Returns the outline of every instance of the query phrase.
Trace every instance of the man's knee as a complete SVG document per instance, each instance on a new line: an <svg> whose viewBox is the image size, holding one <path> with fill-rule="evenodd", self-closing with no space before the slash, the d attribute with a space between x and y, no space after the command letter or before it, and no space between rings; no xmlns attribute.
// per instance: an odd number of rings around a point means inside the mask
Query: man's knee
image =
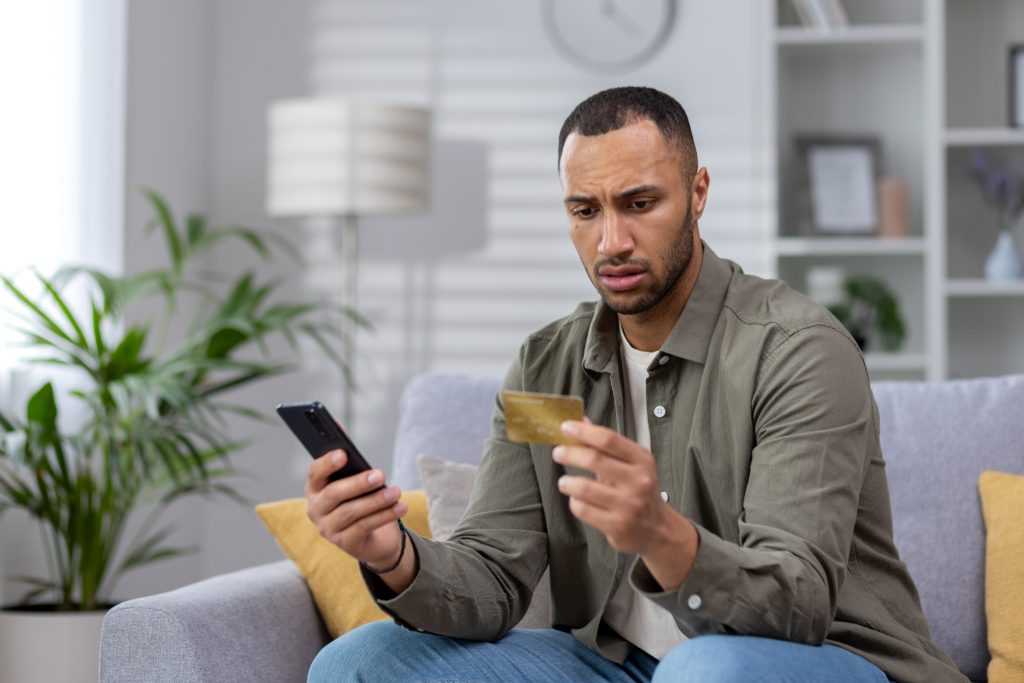
<svg viewBox="0 0 1024 683"><path fill-rule="evenodd" d="M408 652L409 643L403 643L413 634L389 621L378 621L357 628L343 635L326 646L318 653L309 670L308 679L310 683L345 680L350 681L380 681L381 662L388 660L387 653Z"/></svg>
<svg viewBox="0 0 1024 683"><path fill-rule="evenodd" d="M672 683L684 681L700 681L704 683L741 683L751 680L750 662L745 661L739 639L730 636L714 635L706 635L689 640L672 650L660 661L651 683Z"/></svg>

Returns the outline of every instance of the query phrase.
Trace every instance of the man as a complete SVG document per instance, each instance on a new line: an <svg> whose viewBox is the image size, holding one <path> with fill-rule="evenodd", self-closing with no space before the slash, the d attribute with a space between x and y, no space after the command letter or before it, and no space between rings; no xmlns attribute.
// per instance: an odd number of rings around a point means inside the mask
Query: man
<svg viewBox="0 0 1024 683"><path fill-rule="evenodd" d="M328 454L310 466L307 490L310 517L324 536L361 561L370 591L398 623L375 623L341 637L319 654L309 680L542 681L962 681L954 664L930 639L913 584L893 545L888 494L878 436L878 417L861 354L851 337L825 310L779 283L749 276L704 245L698 231L711 180L698 159L686 114L676 100L649 88L616 88L589 97L568 116L559 138L559 169L571 239L601 299L529 336L508 373L504 388L582 396L588 420L562 425L582 445L557 447L511 443L505 433L503 406L499 399L469 509L452 538L443 544L408 535L396 521L406 511L393 487L359 498L385 481L379 470L326 485L327 475L344 464L344 453ZM544 569L550 567L553 630L514 630Z"/></svg>

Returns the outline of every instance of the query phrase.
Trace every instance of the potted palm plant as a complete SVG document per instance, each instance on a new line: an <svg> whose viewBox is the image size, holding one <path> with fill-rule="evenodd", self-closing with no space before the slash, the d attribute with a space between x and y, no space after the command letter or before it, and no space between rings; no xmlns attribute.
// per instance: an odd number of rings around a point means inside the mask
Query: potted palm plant
<svg viewBox="0 0 1024 683"><path fill-rule="evenodd" d="M268 356L266 341L278 335L294 346L306 340L319 345L339 368L343 363L328 343L343 315L359 318L351 311L307 301L280 301L275 293L281 281L262 282L253 271L212 274L198 268L203 255L224 242L237 242L265 257L295 249L273 232L240 227L212 227L199 215L191 215L179 226L164 200L150 190L145 193L156 215L151 227L162 235L170 265L130 276L117 276L90 268L68 267L49 277L36 273L30 286L1 275L34 363L52 365L77 375L73 390L59 391L53 381L45 381L31 395L20 414L0 414L0 513L9 507L22 510L42 526L49 575L25 579L30 588L20 606L0 613L0 680L44 680L23 663L53 665L54 622L44 621L45 637L33 632L29 616L98 612L86 628L95 667L99 623L117 580L126 572L185 552L167 543L171 529L157 522L169 503L183 496L204 493L238 497L230 481L230 455L243 444L225 432L225 417L230 413L261 417L225 399L225 393L289 369ZM180 301L192 297L196 308L184 331L170 339L168 322L180 318ZM137 536L126 539L126 526L143 501L156 502ZM69 288L88 294L84 312L69 302ZM73 427L59 415L71 403L77 409ZM72 664L71 677L78 681L96 674Z"/></svg>

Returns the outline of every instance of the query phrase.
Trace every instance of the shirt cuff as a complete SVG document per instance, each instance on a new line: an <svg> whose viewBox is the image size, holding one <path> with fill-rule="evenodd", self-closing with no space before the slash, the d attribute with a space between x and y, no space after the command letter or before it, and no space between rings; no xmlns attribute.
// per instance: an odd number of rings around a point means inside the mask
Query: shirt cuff
<svg viewBox="0 0 1024 683"><path fill-rule="evenodd" d="M729 615L733 612L737 567L741 566L738 555L740 548L694 523L699 539L698 551L691 571L680 586L671 590L664 590L651 574L640 557L636 558L630 571L630 583L638 593L671 613L675 618L683 633L689 637L711 633L722 633L725 629L724 624L729 622Z"/></svg>
<svg viewBox="0 0 1024 683"><path fill-rule="evenodd" d="M423 632L423 628L416 624L425 624L430 613L430 606L443 591L443 583L436 570L435 556L427 542L412 531L407 529L407 538L415 550L417 561L417 572L412 582L400 593L395 593L379 576L368 571L360 565L360 571L368 590L379 608L392 617L396 624L405 628Z"/></svg>

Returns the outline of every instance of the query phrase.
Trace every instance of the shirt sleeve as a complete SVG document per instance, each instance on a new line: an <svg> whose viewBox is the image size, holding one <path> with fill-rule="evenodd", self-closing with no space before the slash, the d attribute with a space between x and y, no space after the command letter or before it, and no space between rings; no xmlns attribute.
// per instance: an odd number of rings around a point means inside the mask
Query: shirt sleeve
<svg viewBox="0 0 1024 683"><path fill-rule="evenodd" d="M873 453L878 453L877 415L861 353L849 337L833 327L819 325L799 330L777 346L761 363L751 405L755 439L738 531L738 545L697 524L699 547L694 566L685 581L675 590L663 591L640 560L634 563L630 576L635 588L674 615L681 629L689 635L728 633L764 636L811 644L824 642L834 617L851 547L862 485Z"/></svg>
<svg viewBox="0 0 1024 683"><path fill-rule="evenodd" d="M533 591L547 565L547 538L544 515L530 448L507 440L503 408L499 393L492 421L492 432L487 441L468 507L458 527L447 541L441 542L410 535L418 560L418 570L413 582L397 596L381 581L364 571L364 578L378 605L401 625L446 636L479 640L494 640L505 634L519 622L529 606ZM504 389L523 389L521 353L519 359L513 364L504 382Z"/></svg>

